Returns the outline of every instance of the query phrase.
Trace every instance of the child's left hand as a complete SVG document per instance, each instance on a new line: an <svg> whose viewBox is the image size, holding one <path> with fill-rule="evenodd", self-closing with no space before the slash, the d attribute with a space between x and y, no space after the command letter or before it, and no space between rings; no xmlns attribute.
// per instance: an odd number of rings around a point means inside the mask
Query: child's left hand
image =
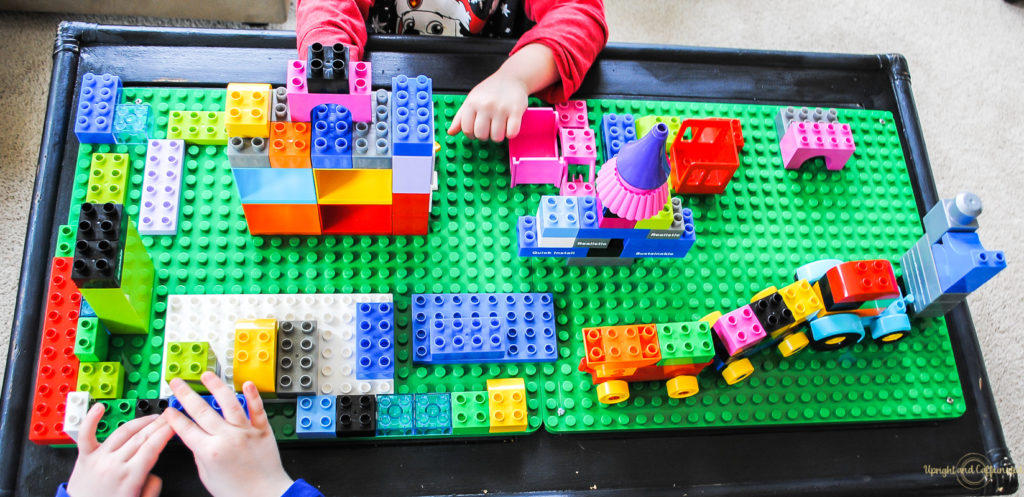
<svg viewBox="0 0 1024 497"><path fill-rule="evenodd" d="M448 131L448 135L455 135L461 130L467 138L500 142L506 138L513 138L519 134L522 117L527 107L529 94L527 83L513 75L504 74L499 70L472 89L456 114Z"/></svg>
<svg viewBox="0 0 1024 497"><path fill-rule="evenodd" d="M104 496L109 497L147 497L159 495L162 487L162 479L150 473L164 447L175 433L163 417L154 415L132 420L118 428L101 445L96 438L96 430L105 410L103 404L95 404L88 412L82 424L77 444L79 453L72 473L66 488L67 493L74 497Z"/></svg>

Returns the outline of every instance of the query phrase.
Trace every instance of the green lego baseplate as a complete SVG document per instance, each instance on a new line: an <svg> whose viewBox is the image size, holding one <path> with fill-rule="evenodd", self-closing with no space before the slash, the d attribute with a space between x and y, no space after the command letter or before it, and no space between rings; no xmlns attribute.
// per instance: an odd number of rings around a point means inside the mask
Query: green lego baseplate
<svg viewBox="0 0 1024 497"><path fill-rule="evenodd" d="M507 146L447 136L445 132L464 96L435 95L435 125L441 146L437 165L439 190L434 194L428 236L249 236L223 145L186 145L179 232L174 236L141 236L157 268L151 334L111 336L107 360L124 364L126 399L158 397L165 313L169 294L393 293L396 310L396 393L486 392L486 379L520 377L526 379L530 432L543 427L552 432L742 426L937 419L961 416L967 409L944 320L916 320L910 337L884 347L868 341L837 352L806 351L785 360L772 349L751 357L757 372L739 385L728 386L710 367L699 376L700 393L685 399L669 399L663 381L630 384L631 398L617 405L599 403L590 376L577 369L583 354L582 327L693 321L710 312L736 309L765 287L788 285L797 266L822 258L891 259L898 271L899 257L923 232L893 115L884 111L841 109L838 118L852 127L857 150L843 171L827 172L819 158L792 172L783 168L773 119L780 106L652 101L588 100L590 124L601 148L600 121L604 113L740 118L745 143L740 167L723 195L681 197L684 206L693 210L698 243L685 259L646 259L622 267L569 267L558 258L522 258L517 255L516 219L535 212L541 195L555 193L551 185L510 186ZM560 358L554 363L414 365L411 358L410 294L448 292L551 292L554 296ZM165 138L170 111L224 111L225 89L124 88L123 101L151 104L155 117L155 138ZM85 201L92 153L125 153L130 159L126 209L137 220L146 148L142 145L80 145L68 226L75 228L79 204ZM268 401L271 423L279 440L295 439L295 403ZM471 424L453 436L481 436ZM74 237L61 231L61 250ZM572 174L586 174L585 167L572 166Z"/></svg>

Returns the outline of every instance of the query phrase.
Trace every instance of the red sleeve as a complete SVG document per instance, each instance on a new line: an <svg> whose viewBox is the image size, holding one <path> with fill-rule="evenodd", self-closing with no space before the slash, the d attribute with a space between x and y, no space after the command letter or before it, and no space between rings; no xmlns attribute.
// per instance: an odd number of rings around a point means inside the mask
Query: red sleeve
<svg viewBox="0 0 1024 497"><path fill-rule="evenodd" d="M305 59L308 46L316 41L326 44L343 43L352 47L351 59L361 60L367 37L365 19L374 0L296 0L296 30L297 46L300 59Z"/></svg>
<svg viewBox="0 0 1024 497"><path fill-rule="evenodd" d="M604 14L603 0L526 0L524 9L528 18L535 20L537 24L521 36L510 55L530 43L540 43L548 47L554 52L556 64L560 77L560 81L537 93L537 96L551 103L559 103L568 100L581 84L584 77L608 39L608 29Z"/></svg>

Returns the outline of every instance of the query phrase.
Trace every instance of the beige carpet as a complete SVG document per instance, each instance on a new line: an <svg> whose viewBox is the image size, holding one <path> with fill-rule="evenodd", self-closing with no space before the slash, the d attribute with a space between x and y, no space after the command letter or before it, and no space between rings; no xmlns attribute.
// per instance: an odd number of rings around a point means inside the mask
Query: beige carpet
<svg viewBox="0 0 1024 497"><path fill-rule="evenodd" d="M606 0L612 41L747 48L865 53L900 52L909 59L915 94L940 195L951 196L961 189L969 189L981 196L986 204L980 233L987 248L1005 250L1011 267L969 299L1007 437L1018 459L1024 456L1024 403L1020 376L1024 362L1024 289L1021 282L1024 271L1024 218L1015 211L1024 187L1019 168L1024 139L1020 116L1024 116L1024 9L996 0L942 0L835 2L720 0L672 0L656 1ZM15 296L29 200L35 171L49 75L52 39L59 16L0 14L0 31L3 35L0 69L0 108L7 110L7 123L0 134L0 233L0 260L7 261L0 270L0 343L6 343ZM129 18L86 18L90 21L117 24L231 25L200 22ZM279 27L286 29L295 26L292 20Z"/></svg>

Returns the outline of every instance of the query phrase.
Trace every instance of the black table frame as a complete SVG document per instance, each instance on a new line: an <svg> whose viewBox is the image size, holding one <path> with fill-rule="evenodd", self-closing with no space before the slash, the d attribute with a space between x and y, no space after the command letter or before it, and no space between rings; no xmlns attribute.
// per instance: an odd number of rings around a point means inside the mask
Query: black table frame
<svg viewBox="0 0 1024 497"><path fill-rule="evenodd" d="M953 479L927 475L922 467L952 465L967 452L983 453L999 468L1012 467L967 305L960 305L947 317L968 412L962 417L945 421L725 429L706 429L557 436L542 431L518 438L422 443L374 443L285 446L281 454L291 474L318 483L327 495L481 494L630 495L863 495L868 492L944 495L1013 493L1018 485L1016 476L996 475L981 489L968 492ZM69 130L77 81L83 72L114 73L128 85L222 86L233 81L284 83L285 60L295 57L293 32L180 29L65 23L59 27L37 175L32 200L0 414L0 495L51 495L56 485L68 477L76 452L37 446L26 439L49 263L60 223L66 218L78 144ZM907 62L900 54L845 55L613 44L606 49L580 89L580 97L645 98L884 109L894 113L921 214L938 199L912 94ZM465 92L500 65L511 45L509 41L374 37L367 47L376 86L388 86L392 74L428 74L437 92ZM200 487L189 452L181 446L171 446L154 471L164 478L165 495L194 495Z"/></svg>

